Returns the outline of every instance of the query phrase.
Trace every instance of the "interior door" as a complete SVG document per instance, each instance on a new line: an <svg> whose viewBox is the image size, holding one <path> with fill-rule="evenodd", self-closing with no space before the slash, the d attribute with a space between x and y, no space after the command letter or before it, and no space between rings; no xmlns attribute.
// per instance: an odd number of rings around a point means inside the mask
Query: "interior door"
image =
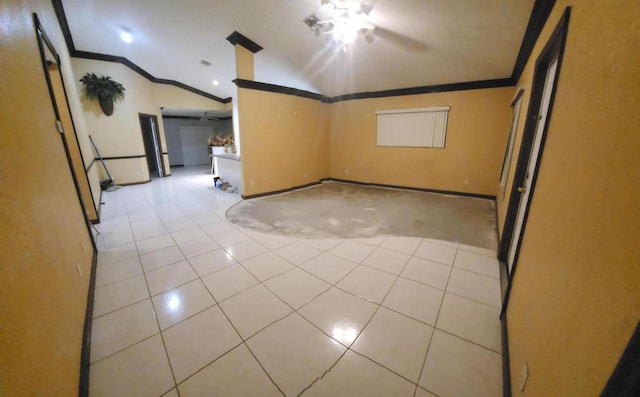
<svg viewBox="0 0 640 397"><path fill-rule="evenodd" d="M143 141L150 178L157 174L158 177L164 177L165 175L164 165L162 161L162 150L157 127L157 116L151 115L139 114L140 123Z"/></svg>
<svg viewBox="0 0 640 397"><path fill-rule="evenodd" d="M179 131L184 166L209 165L211 160L208 151L208 146L207 141L209 137L213 135L213 127L179 127Z"/></svg>
<svg viewBox="0 0 640 397"><path fill-rule="evenodd" d="M87 226L88 233L94 248L96 247L93 233L89 222L99 222L98 215L89 180L85 169L85 165L72 117L60 68L60 59L56 50L42 27L38 18L34 13L34 20L43 67L49 90L53 108L56 118L57 129L60 134L74 184Z"/></svg>
<svg viewBox="0 0 640 397"><path fill-rule="evenodd" d="M549 65L546 72L545 81L542 97L538 113L536 127L524 181L517 188L517 192L521 193L520 201L518 206L512 239L509 247L507 259L507 266L509 274L512 272L515 256L520 244L522 231L527 207L531 198L531 191L532 183L539 157L543 134L549 114L550 105L551 101L558 63L558 58L555 58Z"/></svg>

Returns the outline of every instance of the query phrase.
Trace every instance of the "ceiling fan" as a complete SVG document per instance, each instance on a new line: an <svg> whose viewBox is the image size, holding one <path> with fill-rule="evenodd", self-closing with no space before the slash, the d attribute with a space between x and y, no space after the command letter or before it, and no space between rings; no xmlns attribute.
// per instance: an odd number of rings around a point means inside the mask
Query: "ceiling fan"
<svg viewBox="0 0 640 397"><path fill-rule="evenodd" d="M340 43L346 50L346 45L354 42L360 33L370 45L377 38L386 40L398 46L411 51L425 51L428 47L422 42L373 24L368 17L374 7L369 3L350 0L321 0L321 6L316 12L304 19L304 23L318 36L322 34L328 34L336 42Z"/></svg>
<svg viewBox="0 0 640 397"><path fill-rule="evenodd" d="M219 118L207 116L207 112L203 112L203 114L201 118L200 117L200 121L208 121L212 120L216 121L220 119Z"/></svg>

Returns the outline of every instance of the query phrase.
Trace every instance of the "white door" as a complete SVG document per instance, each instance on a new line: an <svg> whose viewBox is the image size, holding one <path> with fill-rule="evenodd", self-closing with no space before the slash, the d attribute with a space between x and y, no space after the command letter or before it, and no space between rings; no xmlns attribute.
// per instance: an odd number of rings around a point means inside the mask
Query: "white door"
<svg viewBox="0 0 640 397"><path fill-rule="evenodd" d="M522 192L517 212L515 224L511 242L509 248L507 265L509 274L511 274L516 252L520 243L520 239L526 210L531 197L531 191L532 177L536 169L544 130L546 125L551 97L552 95L558 61L557 57L555 60L550 63L547 69L544 88L539 111L538 112L538 119L526 173L525 180L522 186L518 187L518 191Z"/></svg>
<svg viewBox="0 0 640 397"><path fill-rule="evenodd" d="M157 132L154 118L151 117L149 118L150 122L153 142L154 148L156 154L155 159L156 157L156 163L159 177L164 177L162 162L163 155L162 154L162 150L160 150L160 143L158 140L158 134Z"/></svg>
<svg viewBox="0 0 640 397"><path fill-rule="evenodd" d="M179 127L179 132L183 157L183 162L184 166L209 165L211 160L208 151L208 138L213 135L213 127Z"/></svg>

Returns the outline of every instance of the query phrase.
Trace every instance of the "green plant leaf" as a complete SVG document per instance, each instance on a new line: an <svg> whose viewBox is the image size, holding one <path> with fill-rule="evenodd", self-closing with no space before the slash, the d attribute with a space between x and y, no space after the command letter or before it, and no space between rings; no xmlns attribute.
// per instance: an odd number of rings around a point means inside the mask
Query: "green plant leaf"
<svg viewBox="0 0 640 397"><path fill-rule="evenodd" d="M85 97L89 99L94 99L99 97L110 98L114 101L120 101L124 99L126 88L120 83L111 79L109 76L98 76L94 73L86 73L79 81L83 83L84 93Z"/></svg>

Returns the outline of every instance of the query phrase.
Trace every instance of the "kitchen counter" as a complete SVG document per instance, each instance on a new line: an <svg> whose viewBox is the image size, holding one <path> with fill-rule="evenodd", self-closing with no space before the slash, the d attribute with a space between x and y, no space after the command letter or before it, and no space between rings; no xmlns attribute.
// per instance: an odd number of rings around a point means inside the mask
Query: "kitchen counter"
<svg viewBox="0 0 640 397"><path fill-rule="evenodd" d="M222 158L232 160L240 161L241 159L239 155L231 153L224 153L220 154L213 154L214 157L218 158Z"/></svg>
<svg viewBox="0 0 640 397"><path fill-rule="evenodd" d="M224 181L228 182L231 186L236 187L239 194L242 194L242 179L241 158L239 155L231 153L225 153L221 154L213 154L213 158L215 174L214 176L218 176Z"/></svg>

